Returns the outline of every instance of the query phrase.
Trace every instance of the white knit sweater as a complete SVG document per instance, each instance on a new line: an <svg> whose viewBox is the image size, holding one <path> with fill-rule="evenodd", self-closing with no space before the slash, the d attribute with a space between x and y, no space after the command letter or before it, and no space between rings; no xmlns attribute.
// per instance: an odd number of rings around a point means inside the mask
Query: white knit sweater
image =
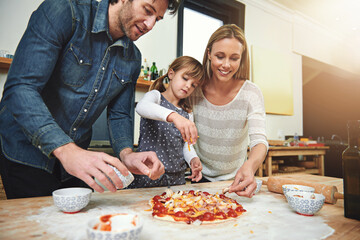
<svg viewBox="0 0 360 240"><path fill-rule="evenodd" d="M253 83L249 81L245 82L233 100L227 104L223 105L214 105L207 100L200 88L193 93L194 107L193 105L195 123L198 129L199 137L195 149L203 165L202 175L211 181L226 180L233 179L237 171L243 164L247 157L247 152L248 146L251 148L258 144L264 144L268 149L268 144L265 131L265 113L263 96L260 89Z"/></svg>

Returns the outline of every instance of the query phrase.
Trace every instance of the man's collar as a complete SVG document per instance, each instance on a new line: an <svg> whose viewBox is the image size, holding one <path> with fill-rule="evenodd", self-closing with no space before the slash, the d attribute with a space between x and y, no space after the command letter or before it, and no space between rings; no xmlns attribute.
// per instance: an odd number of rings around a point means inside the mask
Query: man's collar
<svg viewBox="0 0 360 240"><path fill-rule="evenodd" d="M114 41L111 36L109 32L108 19L108 15L109 1L107 0L97 0L95 1L99 2L95 17L93 26L92 31L92 33L99 33L105 31L111 41ZM130 39L128 37L124 36L114 42L113 45L117 46L121 46L127 49L130 43Z"/></svg>
<svg viewBox="0 0 360 240"><path fill-rule="evenodd" d="M108 19L108 13L109 1L107 0L97 0L98 3L99 1L93 24L92 33L98 33L104 31L109 32Z"/></svg>

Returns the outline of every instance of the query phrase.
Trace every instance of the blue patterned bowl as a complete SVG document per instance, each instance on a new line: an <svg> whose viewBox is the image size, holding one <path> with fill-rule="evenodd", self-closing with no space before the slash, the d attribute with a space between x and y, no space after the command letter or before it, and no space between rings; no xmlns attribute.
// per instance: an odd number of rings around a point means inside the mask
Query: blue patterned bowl
<svg viewBox="0 0 360 240"><path fill-rule="evenodd" d="M138 215L125 213L120 213L118 214L105 215L89 220L87 227L87 236L89 240L135 240L139 239L141 232L143 228L143 221ZM105 228L111 225L112 229L109 231L94 229L95 227L100 228L102 227L98 225L102 223ZM127 218L123 218L121 221L117 221L120 220L113 217L118 215L127 215ZM108 221L112 223L104 223L107 221L101 221L101 219L108 219L112 218Z"/></svg>
<svg viewBox="0 0 360 240"><path fill-rule="evenodd" d="M72 188L66 188L55 190L52 194L54 203L59 209L65 213L76 213L88 205L89 202L91 197L92 190L88 188L79 188L76 187Z"/></svg>
<svg viewBox="0 0 360 240"><path fill-rule="evenodd" d="M321 209L323 205L325 200L325 196L321 194L305 192L300 192L290 191L286 193L286 196L289 204L291 208L299 214L307 216L312 216L316 213Z"/></svg>
<svg viewBox="0 0 360 240"><path fill-rule="evenodd" d="M286 196L286 193L290 191L299 192L307 192L314 193L315 189L312 187L300 185L288 184L286 185L282 185L283 194Z"/></svg>

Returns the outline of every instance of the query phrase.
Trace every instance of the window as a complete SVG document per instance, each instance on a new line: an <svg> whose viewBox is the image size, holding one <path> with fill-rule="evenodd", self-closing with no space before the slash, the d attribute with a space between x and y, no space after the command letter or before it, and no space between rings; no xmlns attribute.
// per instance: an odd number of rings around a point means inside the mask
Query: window
<svg viewBox="0 0 360 240"><path fill-rule="evenodd" d="M235 0L184 0L183 4L180 8L178 14L178 29L177 52L177 56L188 55L194 57L202 63L203 56L207 42L210 36L216 29L224 24L232 23L237 24L240 28L244 29L245 5Z"/></svg>

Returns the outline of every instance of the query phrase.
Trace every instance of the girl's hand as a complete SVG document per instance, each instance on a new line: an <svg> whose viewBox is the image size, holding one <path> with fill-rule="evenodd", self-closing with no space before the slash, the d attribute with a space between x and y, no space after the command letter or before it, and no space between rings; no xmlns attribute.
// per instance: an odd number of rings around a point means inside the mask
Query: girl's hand
<svg viewBox="0 0 360 240"><path fill-rule="evenodd" d="M175 112L173 112L167 117L167 121L169 122L173 122L175 126L180 132L184 141L189 143L190 144L195 144L197 140L198 136L197 127L196 129L195 123L188 119Z"/></svg>
<svg viewBox="0 0 360 240"><path fill-rule="evenodd" d="M197 182L201 180L202 178L202 172L201 174L202 169L202 165L200 159L197 157L195 157L191 160L190 165L192 173L192 175L187 178L192 180L190 181L195 181Z"/></svg>

